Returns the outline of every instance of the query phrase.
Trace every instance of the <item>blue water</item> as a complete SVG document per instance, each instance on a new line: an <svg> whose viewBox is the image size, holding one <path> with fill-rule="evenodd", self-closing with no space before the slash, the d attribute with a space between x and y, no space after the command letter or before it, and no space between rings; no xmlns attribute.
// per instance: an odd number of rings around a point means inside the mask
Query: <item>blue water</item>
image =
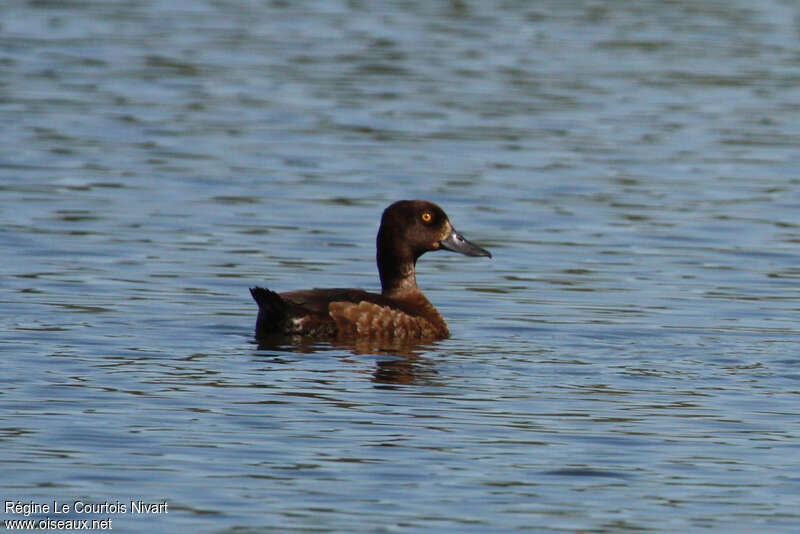
<svg viewBox="0 0 800 534"><path fill-rule="evenodd" d="M19 0L0 4L0 440L2 520L27 519L4 503L67 503L69 519L109 519L117 532L703 532L796 532L800 526L800 359L797 348L800 303L800 40L800 5L788 1L430 2L416 3L175 1L61 2ZM382 209L400 198L426 198L442 205L461 234L492 251L494 260L428 253L418 264L419 285L450 323L451 339L400 351L324 344L259 348L252 337L256 311L247 287L258 284L277 290L351 286L378 290L373 244ZM127 512L75 513L75 502L125 504ZM166 504L166 514L133 514L130 501Z"/></svg>

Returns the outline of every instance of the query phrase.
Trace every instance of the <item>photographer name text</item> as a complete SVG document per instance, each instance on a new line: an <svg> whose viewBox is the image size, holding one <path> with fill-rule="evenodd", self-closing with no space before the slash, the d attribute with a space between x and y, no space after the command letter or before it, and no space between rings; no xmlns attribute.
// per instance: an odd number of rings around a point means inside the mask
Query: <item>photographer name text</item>
<svg viewBox="0 0 800 534"><path fill-rule="evenodd" d="M5 514L27 518L34 516L41 517L23 520L5 519L5 528L15 528L62 529L69 530L92 529L109 530L113 529L113 515L155 515L168 513L168 505L167 501L155 502L148 502L141 500L134 500L123 502L118 500L99 503L92 503L80 500L69 502L60 502L55 500L51 502L44 502L13 500L5 500L3 508ZM83 519L74 517L81 514L88 516L109 516L103 519L92 518ZM66 514L72 517L66 518Z"/></svg>

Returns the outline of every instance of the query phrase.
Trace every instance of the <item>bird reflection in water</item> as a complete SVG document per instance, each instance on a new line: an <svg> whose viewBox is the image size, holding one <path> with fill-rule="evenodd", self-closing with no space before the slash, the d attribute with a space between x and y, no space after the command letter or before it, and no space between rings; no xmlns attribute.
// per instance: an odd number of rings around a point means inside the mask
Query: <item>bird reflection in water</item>
<svg viewBox="0 0 800 534"><path fill-rule="evenodd" d="M366 355L387 356L392 358L377 360L372 379L376 384L396 385L432 384L437 382L438 373L432 360L422 356L431 348L430 344L399 342L378 342L367 340L339 341L320 341L297 337L275 336L274 338L258 339L258 351L266 350L307 354L335 351L343 349L355 355Z"/></svg>

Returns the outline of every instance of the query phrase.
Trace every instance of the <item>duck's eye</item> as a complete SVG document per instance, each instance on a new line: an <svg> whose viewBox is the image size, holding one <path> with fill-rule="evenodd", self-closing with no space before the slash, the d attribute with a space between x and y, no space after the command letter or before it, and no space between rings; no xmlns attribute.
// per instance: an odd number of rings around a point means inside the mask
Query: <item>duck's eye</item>
<svg viewBox="0 0 800 534"><path fill-rule="evenodd" d="M432 214L426 211L421 214L421 219L424 223L428 223L431 222L432 218Z"/></svg>

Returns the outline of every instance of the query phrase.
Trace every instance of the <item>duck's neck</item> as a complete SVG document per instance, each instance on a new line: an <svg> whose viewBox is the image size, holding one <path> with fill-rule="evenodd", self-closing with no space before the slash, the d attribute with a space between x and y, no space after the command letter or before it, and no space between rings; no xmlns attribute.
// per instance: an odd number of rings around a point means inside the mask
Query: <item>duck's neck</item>
<svg viewBox="0 0 800 534"><path fill-rule="evenodd" d="M382 294L387 297L396 298L419 293L419 289L416 282L415 271L416 258L409 253L401 253L389 246L379 246L377 253L377 263L382 289Z"/></svg>

